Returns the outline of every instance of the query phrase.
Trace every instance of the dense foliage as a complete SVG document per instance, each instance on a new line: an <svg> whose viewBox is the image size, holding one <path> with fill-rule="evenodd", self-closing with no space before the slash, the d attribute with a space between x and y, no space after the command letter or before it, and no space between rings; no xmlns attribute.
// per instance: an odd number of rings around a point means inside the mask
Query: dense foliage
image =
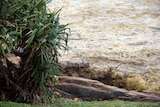
<svg viewBox="0 0 160 107"><path fill-rule="evenodd" d="M41 93L46 91L46 86L55 83L55 78L54 76L58 74L59 69L58 58L59 54L58 49L67 49L67 43L69 32L69 28L67 28L67 25L61 25L59 22L59 14L60 10L48 13L47 10L46 3L50 1L42 0L1 0L0 3L0 100L20 101L29 102L33 102L37 99L44 99L44 94ZM18 63L15 63L12 59L18 60Z"/></svg>

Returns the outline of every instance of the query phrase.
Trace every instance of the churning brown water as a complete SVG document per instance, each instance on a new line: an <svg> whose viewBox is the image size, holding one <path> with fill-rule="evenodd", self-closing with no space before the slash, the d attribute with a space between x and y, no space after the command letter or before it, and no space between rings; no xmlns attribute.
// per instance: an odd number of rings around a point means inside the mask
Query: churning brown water
<svg viewBox="0 0 160 107"><path fill-rule="evenodd" d="M63 7L62 8L60 19L61 19L61 23L71 23L70 27L72 35L69 38L69 51L66 53L63 52L60 61L64 63L78 63L80 64L86 62L90 65L90 70L92 73L92 77L103 77L104 74L109 71L108 68L119 66L115 72L125 72L134 73L143 76L143 78L149 78L152 80L145 79L146 83L141 83L148 85L153 85L153 90L160 90L160 0L52 0L52 2L47 6L52 10Z"/></svg>

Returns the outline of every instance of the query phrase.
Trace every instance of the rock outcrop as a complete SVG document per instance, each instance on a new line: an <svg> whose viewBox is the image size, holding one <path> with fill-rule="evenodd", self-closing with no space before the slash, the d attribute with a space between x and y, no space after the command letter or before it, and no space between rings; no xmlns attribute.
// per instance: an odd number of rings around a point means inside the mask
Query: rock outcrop
<svg viewBox="0 0 160 107"><path fill-rule="evenodd" d="M93 101L94 100L117 100L115 99L130 101L145 101L156 102L160 102L160 93L146 92L148 91L144 92L130 91L124 89L118 88L114 86L106 85L98 81L94 80L87 79L74 77L64 76L59 76L58 79L58 84L55 86L56 90L54 93L55 96L58 97L65 98L69 98L73 99L77 98L81 100Z"/></svg>

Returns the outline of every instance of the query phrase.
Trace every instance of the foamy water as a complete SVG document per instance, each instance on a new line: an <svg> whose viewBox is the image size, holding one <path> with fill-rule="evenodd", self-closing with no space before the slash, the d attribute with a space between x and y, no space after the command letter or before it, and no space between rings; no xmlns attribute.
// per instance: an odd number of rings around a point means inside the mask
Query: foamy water
<svg viewBox="0 0 160 107"><path fill-rule="evenodd" d="M140 73L151 71L158 73L156 75L160 77L160 0L51 0L53 1L47 6L52 10L63 7L61 13L60 20L61 18L61 23L71 23L70 27L72 35L69 38L69 51L65 53L62 53L61 61L73 61L74 58L79 58L83 60L87 60L90 64L90 66L93 71L97 69L103 72L107 66L111 66L121 64L119 68L120 71Z"/></svg>

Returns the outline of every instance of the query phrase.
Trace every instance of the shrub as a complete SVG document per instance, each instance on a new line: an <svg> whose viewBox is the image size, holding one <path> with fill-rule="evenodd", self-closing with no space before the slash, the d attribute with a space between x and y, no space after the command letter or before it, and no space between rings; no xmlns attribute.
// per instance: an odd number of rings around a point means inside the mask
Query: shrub
<svg viewBox="0 0 160 107"><path fill-rule="evenodd" d="M60 10L48 13L46 7L46 3L50 1L42 0L1 0L0 3L0 99L3 100L32 102L33 103L37 98L42 97L41 93L46 91L46 85L55 83L55 75L58 75L59 69L58 58L59 54L58 50L67 49L67 43L69 34L69 30L68 25L61 25L59 22L59 16ZM11 60L14 59L18 60L18 64Z"/></svg>

